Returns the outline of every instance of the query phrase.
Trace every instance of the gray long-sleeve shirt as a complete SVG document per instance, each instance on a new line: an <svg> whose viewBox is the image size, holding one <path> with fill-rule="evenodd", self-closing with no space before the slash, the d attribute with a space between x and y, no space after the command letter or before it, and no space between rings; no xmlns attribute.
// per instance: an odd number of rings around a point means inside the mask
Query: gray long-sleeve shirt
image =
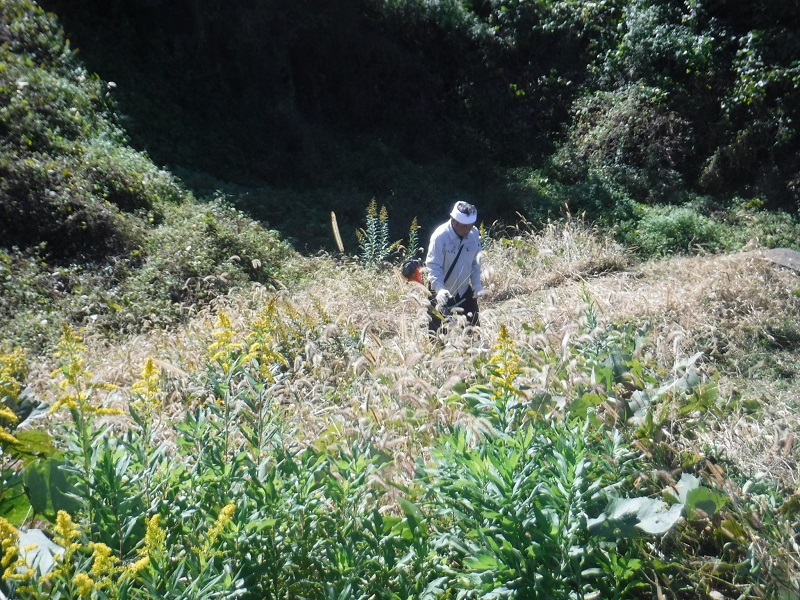
<svg viewBox="0 0 800 600"><path fill-rule="evenodd" d="M437 228L431 237L426 260L426 265L429 269L429 278L431 289L435 292L446 288L453 296L464 294L471 285L475 294L483 289L481 282L481 270L477 258L481 250L480 235L477 228L473 227L463 239L458 237L449 220ZM445 284L444 278L457 255L462 243L463 248L457 262Z"/></svg>

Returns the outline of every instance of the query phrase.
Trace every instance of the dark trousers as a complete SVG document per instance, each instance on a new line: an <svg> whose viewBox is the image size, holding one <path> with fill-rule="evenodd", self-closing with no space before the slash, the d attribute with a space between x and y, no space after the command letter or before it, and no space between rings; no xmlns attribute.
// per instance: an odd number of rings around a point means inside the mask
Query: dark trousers
<svg viewBox="0 0 800 600"><path fill-rule="evenodd" d="M466 290L463 296L457 295L451 298L445 307L438 309L436 303L436 294L432 293L430 297L430 306L428 310L429 318L428 332L434 333L438 332L443 323L442 317L459 314L466 316L468 325L473 326L479 326L479 309L477 299L474 295L471 287Z"/></svg>

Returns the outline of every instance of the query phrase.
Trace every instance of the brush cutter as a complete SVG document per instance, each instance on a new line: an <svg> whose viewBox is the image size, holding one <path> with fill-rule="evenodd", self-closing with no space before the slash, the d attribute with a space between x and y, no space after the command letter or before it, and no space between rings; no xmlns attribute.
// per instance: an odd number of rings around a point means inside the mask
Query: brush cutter
<svg viewBox="0 0 800 600"><path fill-rule="evenodd" d="M465 302L467 298L463 298L455 303L451 305L444 305L440 307L435 307L435 312L437 315L443 322L446 321L451 324L455 324L456 320L457 313L453 315L453 310L458 308Z"/></svg>

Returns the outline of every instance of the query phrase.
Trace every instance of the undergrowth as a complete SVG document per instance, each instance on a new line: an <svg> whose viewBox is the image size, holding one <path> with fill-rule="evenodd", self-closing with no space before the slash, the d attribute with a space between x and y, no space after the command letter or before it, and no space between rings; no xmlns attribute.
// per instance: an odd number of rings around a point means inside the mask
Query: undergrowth
<svg viewBox="0 0 800 600"><path fill-rule="evenodd" d="M564 330L545 318L512 328L499 323L493 340L463 338L457 329L447 333L446 346L424 348L424 333L411 322L406 337L354 328L317 299L299 303L269 292L245 306L219 304L194 369L179 376L196 383L180 386L162 358L145 358L135 381L115 385L87 371L88 347L73 329L64 328L52 375L54 389L46 394L58 451L41 449L36 460L5 463L3 498L28 507L3 516L4 592L23 598L55 597L436 598L523 598L748 597L777 597L798 592L794 533L798 503L773 483L752 478L692 442L695 433L728 411L698 353L667 369L652 358L652 330L644 324L605 322L588 292L580 316ZM22 354L12 351L4 361L5 399L17 395L25 372ZM14 458L23 447L3 438L4 457ZM488 314L485 335L495 324Z"/></svg>
<svg viewBox="0 0 800 600"><path fill-rule="evenodd" d="M0 337L35 354L53 348L64 320L77 327L94 325L104 333L131 333L180 322L197 307L247 281L276 285L287 273L286 262L294 253L278 234L231 208L219 193L204 201L196 200L171 173L156 166L145 153L132 148L119 122L109 86L87 70L69 44L56 18L29 0L5 0L0 5Z"/></svg>
<svg viewBox="0 0 800 600"><path fill-rule="evenodd" d="M118 256L106 263L55 263L44 248L0 250L0 329L6 342L25 346L34 354L50 350L57 341L60 325L65 320L75 326L90 327L107 335L130 334L179 323L216 297L252 282L277 287L292 279L290 263L295 253L276 233L267 230L231 207L221 199L208 202L189 201L165 208L159 222L153 226L144 245L129 256Z"/></svg>

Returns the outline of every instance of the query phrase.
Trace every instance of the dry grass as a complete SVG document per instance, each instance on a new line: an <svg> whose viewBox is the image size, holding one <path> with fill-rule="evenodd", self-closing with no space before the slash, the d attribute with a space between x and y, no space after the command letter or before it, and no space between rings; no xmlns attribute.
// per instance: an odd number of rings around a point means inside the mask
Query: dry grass
<svg viewBox="0 0 800 600"><path fill-rule="evenodd" d="M800 427L797 410L800 405L800 393L788 380L775 377L774 369L768 369L770 361L789 361L788 375L793 378L792 363L797 364L798 348L782 351L758 346L758 339L769 335L766 324L775 321L800 322L800 298L793 293L800 285L798 275L766 261L762 252L752 251L733 255L680 257L636 265L634 270L611 273L598 277L567 282L556 288L515 298L492 307L491 312L515 329L536 319L544 320L548 329L566 333L579 321L587 296L594 303L601 319L607 323L637 322L650 324L649 357L667 370L698 351L705 352L705 376L716 378L723 401L752 400L763 407L754 417L734 408L723 421L711 423L699 441L729 460L746 474L771 477L790 488L797 488L800 462L800 441L794 438ZM767 360L747 360L757 353L767 355ZM753 365L746 371L741 365Z"/></svg>
<svg viewBox="0 0 800 600"><path fill-rule="evenodd" d="M650 323L648 357L668 372L678 361L700 350L707 354L706 375L718 377L724 400L749 395L763 402L765 409L756 421L735 410L726 422L713 424L706 440L747 472L763 471L790 485L797 485L798 451L790 433L797 430L796 408L800 405L797 393L781 382L736 371L767 321L800 317L800 299L792 293L800 284L796 275L766 262L758 251L732 255L675 258L634 265L624 250L579 221L571 221L536 232L519 231L506 240L492 242L482 264L489 293L482 301L481 330L471 335L457 330L450 333L444 344L431 344L425 332L427 291L419 285L406 283L394 269L365 271L359 265L324 256L305 259L306 282L279 293L282 303L308 315L324 313L328 319L317 338L309 338L285 376L272 387L271 394L306 443L331 444L347 438L365 439L395 456L398 470L410 476L414 458L422 456L434 429L443 422L468 421L468 417L445 401L454 386L469 379L490 354L501 325L505 325L520 344L539 344L524 330L534 323L554 347L565 346L584 323L587 300L602 323ZM219 310L224 312L243 337L274 293L257 286L228 295L175 331L152 331L112 346L100 337L87 336L90 369L98 378L129 388L150 355L159 361L166 393L163 418L171 420L209 394L195 373L203 373ZM42 397L48 397L50 364L37 364L29 383ZM331 342L352 338L359 355L349 355ZM715 365L728 365L717 374Z"/></svg>

